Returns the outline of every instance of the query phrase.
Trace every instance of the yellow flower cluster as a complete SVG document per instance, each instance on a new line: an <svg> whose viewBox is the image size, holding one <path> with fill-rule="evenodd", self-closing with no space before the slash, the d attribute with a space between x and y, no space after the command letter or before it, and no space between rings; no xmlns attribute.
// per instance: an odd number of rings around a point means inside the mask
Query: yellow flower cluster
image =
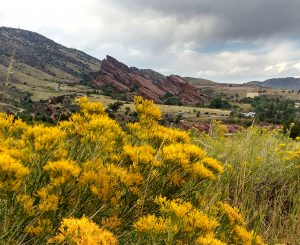
<svg viewBox="0 0 300 245"><path fill-rule="evenodd" d="M175 144L171 144L162 148L162 159L163 157L165 163L176 163L182 166L183 169L186 169L190 167L191 163L193 163L203 159L205 157L205 153L203 150L196 146L191 144L181 144L179 143Z"/></svg>
<svg viewBox="0 0 300 245"><path fill-rule="evenodd" d="M80 182L82 185L89 186L90 190L99 198L103 201L111 201L116 202L115 198L119 199L120 192L117 191L117 187L119 183L119 178L111 170L110 166L107 166L100 162L86 162L83 166L83 172L80 178ZM114 190L114 192L111 191ZM114 199L111 198L114 197Z"/></svg>
<svg viewBox="0 0 300 245"><path fill-rule="evenodd" d="M63 132L58 128L54 127L46 127L43 125L36 125L32 127L28 127L23 134L22 137L26 145L30 145L33 149L34 150L38 152L44 153L44 151L52 151L58 147L60 143L64 136Z"/></svg>
<svg viewBox="0 0 300 245"><path fill-rule="evenodd" d="M80 168L74 161L64 160L59 160L61 161L49 162L42 168L49 173L50 177L50 181L53 186L58 186L63 184L69 180L71 178L75 178L79 176L80 172Z"/></svg>
<svg viewBox="0 0 300 245"><path fill-rule="evenodd" d="M136 106L135 109L139 117L139 121L144 122L158 121L161 117L161 113L158 107L154 105L153 101L144 99L140 96L136 96L134 99L134 102Z"/></svg>
<svg viewBox="0 0 300 245"><path fill-rule="evenodd" d="M34 198L33 198L27 194L23 194L25 195L18 195L17 197L17 201L21 203L22 204L24 209L27 214L31 216L35 214L36 210L34 204L34 200L35 202Z"/></svg>
<svg viewBox="0 0 300 245"><path fill-rule="evenodd" d="M21 186L23 182L23 180L30 172L30 170L26 167L21 164L20 161L16 160L10 156L4 153L0 153L0 190L11 191L18 191Z"/></svg>
<svg viewBox="0 0 300 245"><path fill-rule="evenodd" d="M242 216L240 215L239 210L233 207L232 207L227 203L221 203L220 201L219 205L221 210L224 215L225 213L225 215L228 220L230 225L234 225L236 224L244 226L245 224L245 222Z"/></svg>
<svg viewBox="0 0 300 245"><path fill-rule="evenodd" d="M208 168L217 173L223 173L224 171L224 170L221 164L218 160L217 160L213 158L207 157L205 158L200 162L204 165L204 166Z"/></svg>
<svg viewBox="0 0 300 245"><path fill-rule="evenodd" d="M154 200L160 207L161 212L167 216L172 218L179 219L179 224L181 229L185 232L207 231L211 231L218 227L219 223L214 219L209 217L205 214L198 210L189 202L185 202L180 199L171 200L167 200L167 198L159 196Z"/></svg>
<svg viewBox="0 0 300 245"><path fill-rule="evenodd" d="M104 201L110 201L115 204L121 198L122 192L121 190L123 185L127 187L132 192L137 195L140 191L139 188L143 181L143 177L140 173L136 173L125 169L125 168L120 167L113 164L104 164L100 162L86 162L83 166L83 172L80 178L80 183L90 186L90 190L99 198Z"/></svg>
<svg viewBox="0 0 300 245"><path fill-rule="evenodd" d="M2 113L0 113L0 121L1 129L0 131L1 137L8 137L9 135L10 130L12 129L13 121L14 118L13 115L9 115Z"/></svg>
<svg viewBox="0 0 300 245"><path fill-rule="evenodd" d="M76 101L78 102L78 103L80 107L82 112L87 116L90 116L92 114L103 115L105 112L105 110L102 104L100 103L99 103L88 101L87 97L82 97Z"/></svg>
<svg viewBox="0 0 300 245"><path fill-rule="evenodd" d="M139 232L143 233L156 234L167 233L171 231L172 229L172 224L170 218L166 219L159 217L159 218L154 215L150 215L149 213L149 215L139 218L137 222L134 223L134 228Z"/></svg>
<svg viewBox="0 0 300 245"><path fill-rule="evenodd" d="M0 133L0 137L3 139L5 139L9 137L12 137L20 135L27 127L27 126L24 122L19 119L15 120L13 115L9 115L2 113L0 113L0 126L1 124Z"/></svg>
<svg viewBox="0 0 300 245"><path fill-rule="evenodd" d="M131 141L135 143L135 142L139 142L141 141L151 145L155 147L155 148L159 148L162 144L179 143L189 143L190 141L189 137L188 137L187 133L180 130L171 128L167 128L158 124L156 123L158 122L151 122L151 124L147 124L146 123L147 127L141 122L137 122L135 123L131 123L127 124L130 135Z"/></svg>
<svg viewBox="0 0 300 245"><path fill-rule="evenodd" d="M226 219L226 223L228 223L230 228L231 240L234 244L242 244L249 245L253 244L260 245L265 245L260 236L259 236L252 230L253 231L248 231L245 226L246 226L246 223L243 218L240 214L238 210L238 209L232 207L227 203L219 203L220 210L222 215L224 215ZM229 236L226 240L230 240Z"/></svg>
<svg viewBox="0 0 300 245"><path fill-rule="evenodd" d="M0 146L0 153L9 155L10 156L15 159L21 160L23 155L22 151L20 150L25 148L25 145L23 140L9 138L7 139L3 139Z"/></svg>
<svg viewBox="0 0 300 245"><path fill-rule="evenodd" d="M179 130L165 127L158 124L157 122L161 117L161 113L158 107L154 105L153 101L145 100L141 96L136 96L134 99L136 110L138 117L139 121L135 123L129 123L127 126L129 131L129 135L131 142L142 141L155 147L155 148L159 148L161 144L178 143L176 142L186 143L191 142L186 132Z"/></svg>
<svg viewBox="0 0 300 245"><path fill-rule="evenodd" d="M135 165L145 164L149 164L155 166L159 166L161 163L158 161L156 159L154 154L156 153L155 149L149 145L137 146L125 145L123 149L124 151L124 155L125 157L129 157L130 161Z"/></svg>
<svg viewBox="0 0 300 245"><path fill-rule="evenodd" d="M212 233L208 233L205 237L201 236L196 240L196 244L203 245L226 245L226 243L224 243L221 241L215 238L215 235Z"/></svg>
<svg viewBox="0 0 300 245"><path fill-rule="evenodd" d="M299 148L297 149L296 149L292 151L287 151L286 154L287 152L287 157L286 155L285 160L300 160L300 148Z"/></svg>
<svg viewBox="0 0 300 245"><path fill-rule="evenodd" d="M59 234L52 238L48 240L49 243L62 244L76 244L81 245L79 244L90 245L114 245L119 244L117 240L113 235L113 234L106 230L102 229L85 217L80 218L82 219L66 218L62 220L59 230Z"/></svg>
<svg viewBox="0 0 300 245"><path fill-rule="evenodd" d="M124 134L121 128L117 123L117 122L111 119L106 115L90 114L86 114L91 110L87 110L84 115L75 114L71 116L70 120L60 123L60 129L66 133L66 138L77 144L71 144L66 146L69 153L75 154L79 151L83 151L80 160L86 160L87 158L98 157L105 159L113 154L123 141Z"/></svg>
<svg viewBox="0 0 300 245"><path fill-rule="evenodd" d="M37 191L37 195L39 196L40 200L38 207L40 211L45 212L53 210L53 211L57 209L59 204L59 198L58 196L54 194L50 194L52 189L51 187L42 187L41 189Z"/></svg>
<svg viewBox="0 0 300 245"><path fill-rule="evenodd" d="M25 232L31 235L37 236L43 234L43 233L47 233L51 232L52 228L52 224L50 219L46 218L38 218L34 223L29 225L25 228Z"/></svg>
<svg viewBox="0 0 300 245"><path fill-rule="evenodd" d="M162 158L165 164L172 164L172 165L176 164L180 166L184 171L189 172L197 178L208 179L215 179L215 173L223 173L223 168L220 162L212 158L206 157L206 153L203 150L196 146L191 144L182 144L179 143L175 144L171 144L162 148Z"/></svg>
<svg viewBox="0 0 300 245"><path fill-rule="evenodd" d="M159 205L159 209L162 217L158 217L150 214L139 218L134 224L135 229L140 233L149 237L154 241L158 238L167 242L174 241L179 244L183 242L185 243L210 244L222 245L223 243L219 239L215 238L214 231L220 225L215 219L210 217L197 209L189 202L185 202L180 199L170 200L161 196L155 197L155 202Z"/></svg>
<svg viewBox="0 0 300 245"><path fill-rule="evenodd" d="M239 225L235 225L233 229L233 232L235 236L234 239L236 243L240 243L246 245L250 245L254 244L259 245L265 245L265 244L260 237L260 236L255 235L254 231L250 231L250 232L244 227Z"/></svg>

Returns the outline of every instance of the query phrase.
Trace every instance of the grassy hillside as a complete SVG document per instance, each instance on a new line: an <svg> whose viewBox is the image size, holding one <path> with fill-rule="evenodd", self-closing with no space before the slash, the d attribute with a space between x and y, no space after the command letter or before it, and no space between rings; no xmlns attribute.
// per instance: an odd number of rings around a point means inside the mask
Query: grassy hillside
<svg viewBox="0 0 300 245"><path fill-rule="evenodd" d="M38 101L41 99L47 99L51 96L56 96L73 93L85 94L93 89L81 83L89 73L99 70L100 65L100 61L80 51L74 49L70 49L58 44L51 40L36 33L19 29L0 27L0 99L3 104L7 104L7 107L3 106L3 110L12 111L10 106L16 106L22 102L24 98L29 96L34 101Z"/></svg>
<svg viewBox="0 0 300 245"><path fill-rule="evenodd" d="M83 76L99 69L100 61L78 50L67 48L37 33L32 32L19 29L0 27L0 64L6 67L9 66L11 59L13 59L13 74L11 78L12 81L21 83L28 82L29 77L32 77L40 81L73 82L81 80Z"/></svg>
<svg viewBox="0 0 300 245"><path fill-rule="evenodd" d="M209 80L201 78L185 77L183 78L188 81L191 85L197 86L201 86L210 85L216 84L216 82Z"/></svg>

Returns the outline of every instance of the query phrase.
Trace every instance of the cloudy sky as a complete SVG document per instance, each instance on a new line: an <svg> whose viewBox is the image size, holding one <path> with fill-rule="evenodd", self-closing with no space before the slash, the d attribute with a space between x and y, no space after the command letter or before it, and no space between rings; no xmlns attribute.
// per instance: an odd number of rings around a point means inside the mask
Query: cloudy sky
<svg viewBox="0 0 300 245"><path fill-rule="evenodd" d="M130 66L135 66L141 68L150 68L166 74L178 74L184 76L201 77L220 82L232 82L237 83L254 80L262 80L273 77L300 76L300 0L294 0L123 0L12 0L6 1L0 0L0 26L16 27L37 32L66 46L79 49L100 59L104 58L106 54L111 55Z"/></svg>

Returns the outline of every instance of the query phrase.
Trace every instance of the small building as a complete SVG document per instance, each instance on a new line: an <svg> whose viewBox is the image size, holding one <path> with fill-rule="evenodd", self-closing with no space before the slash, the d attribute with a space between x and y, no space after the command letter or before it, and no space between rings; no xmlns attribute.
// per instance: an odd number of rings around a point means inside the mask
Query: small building
<svg viewBox="0 0 300 245"><path fill-rule="evenodd" d="M247 93L246 97L249 98L254 98L259 96L259 93L257 92L251 92Z"/></svg>
<svg viewBox="0 0 300 245"><path fill-rule="evenodd" d="M300 102L296 102L295 104L295 108L300 108Z"/></svg>

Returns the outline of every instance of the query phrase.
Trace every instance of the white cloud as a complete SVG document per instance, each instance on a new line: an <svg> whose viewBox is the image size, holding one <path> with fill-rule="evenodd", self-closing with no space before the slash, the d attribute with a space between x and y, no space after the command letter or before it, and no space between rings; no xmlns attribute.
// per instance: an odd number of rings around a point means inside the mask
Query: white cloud
<svg viewBox="0 0 300 245"><path fill-rule="evenodd" d="M274 68L274 66L273 65L269 65L265 67L264 70L266 72L272 71Z"/></svg>
<svg viewBox="0 0 300 245"><path fill-rule="evenodd" d="M297 63L293 65L293 67L300 71L300 63Z"/></svg>

